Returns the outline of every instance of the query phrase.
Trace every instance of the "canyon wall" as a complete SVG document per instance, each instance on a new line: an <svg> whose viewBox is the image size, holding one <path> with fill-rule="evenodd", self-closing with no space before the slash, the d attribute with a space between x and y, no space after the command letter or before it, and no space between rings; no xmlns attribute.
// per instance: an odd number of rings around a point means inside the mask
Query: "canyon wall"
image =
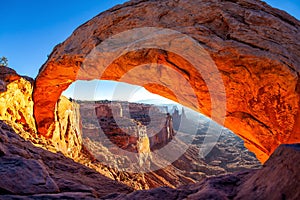
<svg viewBox="0 0 300 200"><path fill-rule="evenodd" d="M37 132L33 111L32 91L33 87L33 79L19 75L12 69L1 66L0 71L0 130L1 134L0 141L0 167L2 172L0 184L0 191L4 194L18 194L27 195L44 193L49 199L52 195L61 197L65 196L65 192L72 196L98 196L93 188L97 188L102 193L116 191L116 187L107 188L103 188L102 185L116 184L124 188L130 189L124 185L111 181L116 180L126 184L135 189L149 189L149 187L157 187L164 184L174 187L169 180L171 176L152 176L148 177L149 183L146 183L143 175L130 173L119 171L115 168L110 168L95 160L94 155L83 145L88 145L88 143L83 144L81 132L79 105L73 101L62 96L59 98L55 107L55 120L52 137L46 138ZM26 173L21 179L17 176L18 180L8 177L12 174L12 170L16 170L18 174ZM108 156L104 147L101 151L103 155ZM121 138L117 138L118 144L124 144ZM101 183L100 187L96 185L92 186L94 182ZM133 109L136 116L140 109ZM117 161L114 155L111 159ZM67 158L73 158L76 163ZM104 114L98 112L99 116ZM141 146L145 146L142 142ZM136 143L136 138L133 138ZM102 147L98 145L97 148Z"/></svg>
<svg viewBox="0 0 300 200"><path fill-rule="evenodd" d="M14 130L26 138L30 136L27 134L36 134L36 128L35 121L33 115L33 103L32 99L33 85L34 80L28 77L24 77L20 76L12 69L6 67L0 66L0 120L6 121Z"/></svg>
<svg viewBox="0 0 300 200"><path fill-rule="evenodd" d="M37 132L35 120L33 114L33 107L34 103L32 99L33 86L34 80L28 77L18 75L14 70L0 65L0 119L9 125L20 135L25 139L30 141L37 146L42 147L53 152L60 152L69 157L76 159L78 156L82 147L81 138L79 105L73 102L70 102L66 97L60 97L57 102L55 109L55 122L53 128L53 134L51 138L46 138Z"/></svg>
<svg viewBox="0 0 300 200"><path fill-rule="evenodd" d="M97 137L97 140L101 140L101 143L108 148L113 148L117 147L128 151L138 153L137 147L141 130L145 130L145 133L149 141L149 146L147 147L153 151L162 147L172 140L175 134L171 116L167 117L167 113L162 113L158 107L151 105L123 102L116 102L106 101L96 102L82 101L79 102L83 123L83 137L93 138ZM95 134L99 132L103 134Z"/></svg>

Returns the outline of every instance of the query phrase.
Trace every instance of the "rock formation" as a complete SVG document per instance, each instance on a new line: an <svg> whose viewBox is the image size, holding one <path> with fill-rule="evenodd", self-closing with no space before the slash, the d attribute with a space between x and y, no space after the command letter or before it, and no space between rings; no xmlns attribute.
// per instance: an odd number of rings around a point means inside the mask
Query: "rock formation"
<svg viewBox="0 0 300 200"><path fill-rule="evenodd" d="M150 169L151 161L152 158L150 144L149 138L147 134L147 130L145 126L144 126L140 123L138 123L138 135L137 144L136 144L138 156L139 162L139 167L143 167L147 169Z"/></svg>
<svg viewBox="0 0 300 200"><path fill-rule="evenodd" d="M171 123L166 118L166 114L161 112L159 108L153 105L145 104L111 101L103 101L94 102L86 101L78 101L80 108L80 113L82 114L83 128L83 136L93 138L96 132L103 131L102 138L101 135L97 135L107 147L115 147L115 145L127 151L137 152L136 146L139 135L137 123L141 123L142 128L147 128L147 133L150 143L152 151L169 142L175 134Z"/></svg>
<svg viewBox="0 0 300 200"><path fill-rule="evenodd" d="M2 88L0 91L0 120L4 121L8 124L20 135L24 138L32 142L36 145L47 149L53 152L61 152L69 157L76 159L81 149L81 140L79 106L73 102L70 102L66 97L60 97L55 108L55 121L53 129L53 134L51 138L45 138L37 133L35 121L33 114L33 107L34 103L32 99L33 85L34 80L28 77L18 75L13 69L1 66L0 69L0 83Z"/></svg>
<svg viewBox="0 0 300 200"><path fill-rule="evenodd" d="M32 84L34 80L28 77L23 77L19 75L12 69L0 65L0 82L1 86L0 95L0 120L3 120L10 124L13 129L25 137L26 133L36 134L35 120L33 116L33 103L32 98L33 86Z"/></svg>
<svg viewBox="0 0 300 200"><path fill-rule="evenodd" d="M19 135L24 139L31 142L34 146L39 147L54 153L59 152L72 159L95 170L108 178L131 184L134 189L144 189L144 184L138 175L120 173L114 169L109 168L104 166L93 158L82 143L81 127L79 111L79 105L62 96L58 100L55 110L55 117L54 130L51 138L44 138L41 134L37 134L33 112L32 90L33 86L33 79L19 75L12 69L5 67L1 67L0 70L0 112L0 120L5 128L10 131L10 135L16 135L9 126ZM38 178L37 182L30 182L30 180L25 181L18 191L11 191L17 193L21 190L28 191L25 189L26 185L35 184L43 179L47 180L48 174L38 161L34 161L35 157L27 163L27 161L14 159L5 161L6 165L0 166L0 170L8 173L13 177L14 171L9 172L10 169L20 170L18 167L27 167L24 172L30 172L24 179L29 179L32 174L30 170L36 170L29 167L34 164L41 172L42 177ZM11 152L26 157L34 151L36 155L40 152L48 152L38 148L26 148L21 145L20 149L16 141L7 140L1 135L0 140L8 142L8 147L4 147L0 145L0 156L4 155L7 148L11 150ZM51 192L41 184L42 190L35 185L36 190ZM44 159L55 160L55 156L50 156ZM3 181L7 182L8 177L3 175ZM50 187L54 186L50 180ZM62 158L58 163L63 160L68 158ZM16 136L17 142L20 138ZM28 190L35 189L30 187ZM131 180L135 181L133 185ZM14 145L16 142L16 148ZM12 188L12 184L9 186Z"/></svg>
<svg viewBox="0 0 300 200"><path fill-rule="evenodd" d="M175 189L168 187L162 187L150 190L146 190L133 192L133 189L118 182L114 181L83 165L79 164L59 153L52 153L43 149L36 147L16 134L12 128L0 120L0 185L1 199L100 199L158 199L163 195L165 199L209 199L207 198L219 199L298 199L300 194L298 189L300 185L299 168L300 154L299 145L281 145L274 153L266 163L262 169L245 171L228 175L207 178L203 181L198 183L186 185ZM169 171L159 171L165 176L169 174L170 179L174 174L169 168ZM146 175L145 179L154 180L155 174L152 172ZM189 157L185 156L181 161L190 166ZM173 181L174 186L177 180L175 178L169 181Z"/></svg>
<svg viewBox="0 0 300 200"><path fill-rule="evenodd" d="M116 200L143 199L159 199L163 196L166 199L189 199L193 200L204 199L242 199L248 200L255 199L259 200L268 199L297 199L300 197L300 193L299 189L300 185L299 167L300 161L300 144L296 145L282 145L277 149L266 163L262 169L235 173L230 175L208 178L201 182L180 187L176 189L165 187L158 188L146 191L136 191L129 194L109 195L103 198Z"/></svg>
<svg viewBox="0 0 300 200"><path fill-rule="evenodd" d="M79 101L83 123L83 143L88 151L100 162L110 166L120 172L120 176L111 177L129 185L133 185L127 178L137 176L142 181L140 185L135 185L134 189L143 188L152 188L164 185L173 188L199 181L207 177L224 174L240 170L260 168L260 164L254 156L243 147L243 141L229 131L225 131L221 136L219 141L205 159L199 158L199 149L206 134L209 123L208 119L204 118L198 133L195 137L192 145L190 144L193 140L188 138L195 136L189 132L178 132L175 138L166 139L168 135L166 123L167 119L166 115L153 105L110 101L93 102L89 101ZM168 166L162 165L167 161L154 152L163 148L173 140L178 141L172 143L173 149L177 151L184 152L182 156ZM122 174L121 171L132 171L133 168L140 168L146 171L142 176L132 173L126 173ZM123 109L124 114L122 118L118 118L121 111L117 110L118 104L131 109ZM147 172L147 169L153 169L153 166L158 166L159 170ZM154 120L159 122L159 119L164 122L160 125L157 123L151 124ZM147 133L148 137L140 138L140 133L144 134ZM193 122L187 122L187 117L184 123L190 124ZM126 155L122 150L130 152ZM171 125L168 129L173 132ZM152 110L150 118L149 114L149 110ZM154 136L152 133L158 130ZM129 153L135 153L134 157ZM115 115L111 112L114 109ZM191 145L188 149L185 147ZM139 145L142 149L139 151ZM97 113L101 110L103 112ZM187 141L186 143L181 141Z"/></svg>
<svg viewBox="0 0 300 200"><path fill-rule="evenodd" d="M98 198L116 192L126 193L134 191L127 186L112 180L85 166L75 162L71 159L66 157L60 153L52 153L43 149L36 147L31 143L25 140L15 133L12 128L0 120L0 191L1 195L0 199L63 199L67 198L78 199L87 199Z"/></svg>
<svg viewBox="0 0 300 200"><path fill-rule="evenodd" d="M182 107L182 111L180 115L178 108L176 107L172 110L174 111L170 113L172 116L173 122L173 126L176 131L178 131L180 127L181 123L181 122L186 121L186 117L184 109L184 107Z"/></svg>
<svg viewBox="0 0 300 200"><path fill-rule="evenodd" d="M163 195L171 199L209 199L299 199L300 178L299 173L300 149L299 145L279 145L283 143L300 142L300 80L299 76L300 51L299 46L300 22L283 12L272 8L260 1L252 0L181 0L177 1L165 0L134 0L102 13L80 27L63 43L56 47L45 64L41 69L33 87L33 80L16 74L14 70L0 66L0 187L1 199L56 199L71 198L93 199L97 198L112 199L158 199ZM151 155L151 164L157 165L159 169L142 175L119 171L103 165L90 153L90 148L100 152L100 156L111 160L116 164L129 161L120 156L116 156L96 142L88 141L83 146L80 132L79 105L60 95L76 79L92 80L93 78L122 81L143 86L150 91L177 101L214 119L220 123L213 112L220 114L213 101L226 103L225 125L246 141L246 145L263 162L269 159L262 168L216 177L204 177L211 175L222 174L238 168L240 163L253 167L250 155L246 152L236 152L233 145L240 146L240 142L232 142L230 137L221 138L221 142L229 142L234 144L227 150L220 144L216 145L204 162L198 155L199 150L194 144L177 160L167 167L163 167L156 154ZM174 52L152 47L132 50L123 54L107 66L103 63L109 55L91 60L91 54L97 45L106 44L107 39L125 31L134 29L138 33L122 38L126 41L144 34L150 38L141 40L147 46L152 38L140 29L146 26L157 27L161 35L166 28L183 33L179 38L180 43L189 36L202 45L217 67L224 85L226 94L219 88L210 88L208 78L216 81L214 74L207 77L208 61L199 62L205 69L202 74L197 71L199 69L182 56ZM149 157L151 143L158 144L165 139L153 141L145 137L141 140L132 137L129 141L137 143L136 151L143 154L139 159L142 165L146 160L144 154ZM134 120L146 123L147 119L137 113L148 112L147 107L140 108L135 105ZM178 80L182 75L195 91L196 99L188 88L188 84L181 84ZM115 107L118 117L126 117L126 111L122 110L122 103ZM168 35L167 43L171 45L178 42L178 35ZM119 48L113 37L105 48L115 50ZM109 110L102 108L96 112L101 121L105 113L112 116ZM178 141L172 148L186 150L184 142ZM146 189L162 185L170 186L146 191L133 191L133 189ZM145 124L136 130L138 136L143 136ZM172 129L170 120L163 130ZM202 141L203 137L200 133L194 142ZM186 138L189 136L178 132L178 137ZM193 183L204 178L204 181L184 186L182 184ZM117 180L131 186L127 186L110 179ZM133 70L138 66L142 66L142 70ZM166 38L161 38L160 42L164 44ZM170 67L171 71L165 70L164 66ZM170 74L173 69L177 74ZM192 49L184 49L187 53ZM227 96L224 102L223 94Z"/></svg>
<svg viewBox="0 0 300 200"><path fill-rule="evenodd" d="M80 116L79 105L73 102L71 102L65 97L61 96L57 102L57 106L55 112L55 128L53 132L52 138L50 138L56 149L60 150L64 154L70 157L75 159L79 156L82 146L81 125L80 127L81 121Z"/></svg>
<svg viewBox="0 0 300 200"><path fill-rule="evenodd" d="M55 124L55 106L62 92L76 79L91 80L96 78L106 80L119 80L126 75L122 80L129 83L143 86L152 92L177 101L212 118L221 124L221 114L214 118L213 112L218 113L224 106L216 107L213 101L222 105L226 103L225 126L244 139L246 147L253 152L263 163L281 143L292 143L300 141L300 111L299 107L300 99L300 80L299 75L300 51L299 47L300 29L300 22L283 11L272 8L265 3L257 0L236 0L232 1L218 0L181 0L177 1L167 0L158 1L142 0L132 0L100 14L81 26L64 42L56 46L48 60L42 67L36 79L34 90L34 113L39 133L47 137L52 137ZM155 48L146 48L133 50L119 57L107 66L103 64L109 57L108 53L101 61L101 56L87 63L92 65L87 67L85 60L95 47L104 43L109 38L125 31L144 27L168 28L189 36L202 46L218 68L219 76L214 73L204 74L208 68L203 60L204 73L199 73L198 68L176 53ZM226 93L222 93L222 87L209 88L206 84L207 78L215 76L217 81L223 80ZM193 99L187 84L179 84L177 79L184 76L195 92L199 104ZM161 66L167 66L176 71L178 77L167 73L171 70L162 70ZM157 63L158 67L146 67L147 63ZM178 41L169 35L168 41ZM140 70L133 70L137 66L145 66ZM146 44L153 41L144 38ZM176 89L176 97L171 89ZM211 101L211 94L216 98ZM165 39L157 42L163 44ZM113 48L109 45L104 48ZM165 84L171 87L166 89ZM222 95L226 95L226 101ZM189 52L187 48L183 51Z"/></svg>

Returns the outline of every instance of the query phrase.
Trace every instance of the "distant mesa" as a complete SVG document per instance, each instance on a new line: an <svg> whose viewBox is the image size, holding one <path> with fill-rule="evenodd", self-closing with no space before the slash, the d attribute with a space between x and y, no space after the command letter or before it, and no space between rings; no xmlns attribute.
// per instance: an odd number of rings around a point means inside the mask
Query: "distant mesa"
<svg viewBox="0 0 300 200"><path fill-rule="evenodd" d="M149 148L153 151L166 145L174 137L175 133L173 127L172 116L164 112L160 112L163 107L148 105L150 104L131 103L127 102L107 101L88 102L80 101L81 112L81 117L83 121L83 131L84 137L94 138L99 136L106 147L116 148L114 147L116 146L124 150L137 153L138 151L137 144L140 137L140 131L142 128L149 139ZM104 133L103 135L94 133L97 133L96 129ZM95 112L95 116L91 114ZM108 139L108 143L104 141Z"/></svg>

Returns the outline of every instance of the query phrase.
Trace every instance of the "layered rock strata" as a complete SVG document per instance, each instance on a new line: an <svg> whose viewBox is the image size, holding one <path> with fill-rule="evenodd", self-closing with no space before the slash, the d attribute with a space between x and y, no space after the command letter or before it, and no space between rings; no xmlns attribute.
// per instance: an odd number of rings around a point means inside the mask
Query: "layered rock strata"
<svg viewBox="0 0 300 200"><path fill-rule="evenodd" d="M73 102L71 102L63 96L58 99L55 109L55 122L53 128L53 134L51 138L46 138L37 132L35 120L33 114L33 107L34 103L32 98L34 79L27 77L18 75L13 69L1 66L0 69L0 88L1 86L0 95L0 120L4 121L12 127L17 133L37 146L45 148L53 152L61 152L65 155L74 159L76 159L81 150L82 145L81 140L80 120L79 105Z"/></svg>
<svg viewBox="0 0 300 200"><path fill-rule="evenodd" d="M114 181L83 165L75 162L71 159L66 157L60 153L53 153L38 147L20 137L10 126L0 120L0 173L1 177L0 182L0 191L1 195L0 199L63 199L67 198L80 199L95 199L116 192L123 192L127 193L133 191L130 187Z"/></svg>

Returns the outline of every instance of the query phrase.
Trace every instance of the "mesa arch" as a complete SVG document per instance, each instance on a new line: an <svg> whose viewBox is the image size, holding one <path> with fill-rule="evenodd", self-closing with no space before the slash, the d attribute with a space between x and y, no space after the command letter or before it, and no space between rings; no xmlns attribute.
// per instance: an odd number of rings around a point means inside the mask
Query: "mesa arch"
<svg viewBox="0 0 300 200"><path fill-rule="evenodd" d="M110 37L122 32L136 28L149 27L166 28L174 30L187 35L199 42L212 58L220 73L224 84L226 95L226 111L225 126L244 139L246 148L255 153L260 161L265 162L279 144L300 142L300 111L299 107L300 99L300 22L283 11L275 9L260 1L252 0L174 0L153 1L147 0L134 0L127 3L120 5L100 14L76 29L66 41L56 46L36 78L33 96L34 100L34 113L39 133L47 137L51 137L54 126L54 112L56 103L62 92L75 80L90 80L88 74L97 74L97 66L86 71L86 76L78 76L87 55L98 45ZM179 55L157 49L150 48L129 52L115 60L98 79L107 80L117 80L136 66L149 63L156 63L171 67L187 79L195 92L199 102L197 109L207 116L211 116L211 105L210 96L204 81L201 76L193 71L193 66ZM149 84L145 86L149 91L174 100L174 95L168 90L155 84ZM138 77L126 81L137 85L141 84L140 80L146 76L141 71ZM193 105L183 97L182 103L194 109Z"/></svg>

